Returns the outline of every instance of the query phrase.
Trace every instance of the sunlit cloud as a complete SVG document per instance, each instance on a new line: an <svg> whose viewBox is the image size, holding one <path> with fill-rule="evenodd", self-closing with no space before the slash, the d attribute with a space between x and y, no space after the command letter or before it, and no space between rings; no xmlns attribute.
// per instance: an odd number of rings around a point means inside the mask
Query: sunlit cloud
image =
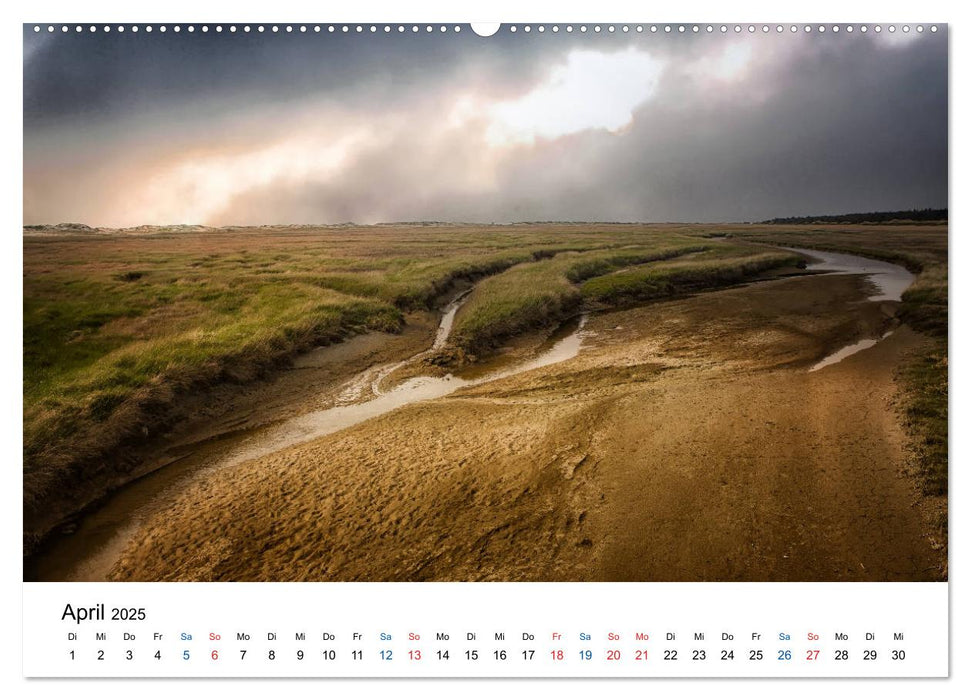
<svg viewBox="0 0 971 700"><path fill-rule="evenodd" d="M632 47L620 52L606 53L589 50L575 50L567 55L565 63L553 69L546 81L522 97L493 105L488 111L490 122L485 138L490 144L530 143L540 139L552 139L590 129L620 130L631 122L634 109L652 96L664 62Z"/></svg>
<svg viewBox="0 0 971 700"><path fill-rule="evenodd" d="M749 41L740 41L727 46L720 56L716 57L711 63L711 74L715 77L722 80L733 80L741 77L751 61L753 52L753 44Z"/></svg>
<svg viewBox="0 0 971 700"><path fill-rule="evenodd" d="M437 111L425 105L369 115L362 126L349 119L333 119L269 144L256 138L252 147L236 144L198 154L189 152L172 161L155 166L145 179L145 184L112 207L112 216L124 221L210 223L221 221L251 192L333 186L381 148L402 140L425 144L425 153L432 154L441 143L478 142L487 146L476 158L428 168L414 160L407 169L416 176L403 188L421 197L436 180L435 172L449 171L450 190L485 193L493 187L507 147L594 129L616 132L631 123L633 110L651 96L663 63L634 48L621 52L574 51L567 55L565 63L552 69L547 79L516 100L502 102L468 93L451 99L451 110Z"/></svg>
<svg viewBox="0 0 971 700"><path fill-rule="evenodd" d="M685 68L685 72L695 80L707 83L715 82L720 83L736 83L746 78L753 63L754 54L753 43L747 37L739 40L732 41L716 52L702 54L694 60L689 62Z"/></svg>
<svg viewBox="0 0 971 700"><path fill-rule="evenodd" d="M360 127L338 135L302 134L248 151L199 155L185 154L173 163L161 167L148 175L146 185L120 203L115 215L124 220L139 220L146 223L207 223L224 210L230 202L249 191L267 187L284 187L312 183L325 184L338 175L353 153L369 140L369 129Z"/></svg>

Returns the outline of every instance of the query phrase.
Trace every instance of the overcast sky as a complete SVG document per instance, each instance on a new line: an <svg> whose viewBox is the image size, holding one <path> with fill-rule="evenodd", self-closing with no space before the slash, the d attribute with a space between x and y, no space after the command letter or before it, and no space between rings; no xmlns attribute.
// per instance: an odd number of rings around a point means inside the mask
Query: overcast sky
<svg viewBox="0 0 971 700"><path fill-rule="evenodd" d="M437 220L499 222L537 220L666 221L741 221L783 216L947 206L947 29L934 33L734 34L516 32L478 38L467 26L460 33L319 33L139 32L35 32L24 28L24 223L74 222L113 227L180 223L209 225Z"/></svg>

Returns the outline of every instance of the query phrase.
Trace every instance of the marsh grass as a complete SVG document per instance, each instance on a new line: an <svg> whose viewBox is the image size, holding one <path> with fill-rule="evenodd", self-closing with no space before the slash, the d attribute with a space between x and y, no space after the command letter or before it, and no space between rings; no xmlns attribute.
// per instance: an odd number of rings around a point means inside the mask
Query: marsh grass
<svg viewBox="0 0 971 700"><path fill-rule="evenodd" d="M923 490L930 495L946 496L948 485L947 355L943 346L932 351L919 355L905 367L901 374L906 390L904 404L904 410L908 426L914 438L917 458L922 467L921 472Z"/></svg>
<svg viewBox="0 0 971 700"><path fill-rule="evenodd" d="M710 251L719 254L686 261L640 265L618 272L594 278L583 283L581 290L585 298L593 302L610 305L622 305L655 299L682 293L738 283L770 269L796 265L802 257L793 254L762 252L748 248L735 247L730 249Z"/></svg>
<svg viewBox="0 0 971 700"><path fill-rule="evenodd" d="M695 237L669 235L641 245L624 248L562 253L551 259L517 265L480 283L457 315L452 342L468 354L476 355L491 350L506 339L530 329L557 323L579 310L624 305L738 282L769 269L794 264L800 259L798 255L768 252L764 247L749 245L703 244Z"/></svg>
<svg viewBox="0 0 971 700"><path fill-rule="evenodd" d="M705 249L695 239L683 236L661 236L632 245L607 247L588 251L566 250L518 265L480 282L457 315L450 341L466 353L477 354L491 350L504 340L530 329L555 324L576 312L585 299L578 282L631 264L673 257Z"/></svg>

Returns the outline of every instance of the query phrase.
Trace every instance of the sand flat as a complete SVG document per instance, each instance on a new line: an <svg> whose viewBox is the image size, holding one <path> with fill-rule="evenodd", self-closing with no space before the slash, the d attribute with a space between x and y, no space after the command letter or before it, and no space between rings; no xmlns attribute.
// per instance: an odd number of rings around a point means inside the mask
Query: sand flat
<svg viewBox="0 0 971 700"><path fill-rule="evenodd" d="M904 327L882 342L818 373L806 371L817 360L856 336L877 333L890 322L885 305L864 301L869 288L858 275L777 280L591 317L583 352L567 362L463 389L440 399L412 404L349 429L227 469L198 475L166 506L147 519L110 573L117 580L934 580L942 576L940 550L926 521L930 501L917 505L916 484L906 472L908 455L895 406L895 371L906 354L928 341Z"/></svg>

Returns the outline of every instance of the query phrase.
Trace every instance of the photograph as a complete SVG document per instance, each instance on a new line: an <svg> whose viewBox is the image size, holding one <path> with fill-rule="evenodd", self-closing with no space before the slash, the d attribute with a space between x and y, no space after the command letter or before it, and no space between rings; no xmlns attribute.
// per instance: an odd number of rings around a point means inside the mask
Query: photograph
<svg viewBox="0 0 971 700"><path fill-rule="evenodd" d="M467 24L35 24L23 24L23 576L25 582L946 582L948 578L948 457L949 25L848 25L504 24L485 29Z"/></svg>

